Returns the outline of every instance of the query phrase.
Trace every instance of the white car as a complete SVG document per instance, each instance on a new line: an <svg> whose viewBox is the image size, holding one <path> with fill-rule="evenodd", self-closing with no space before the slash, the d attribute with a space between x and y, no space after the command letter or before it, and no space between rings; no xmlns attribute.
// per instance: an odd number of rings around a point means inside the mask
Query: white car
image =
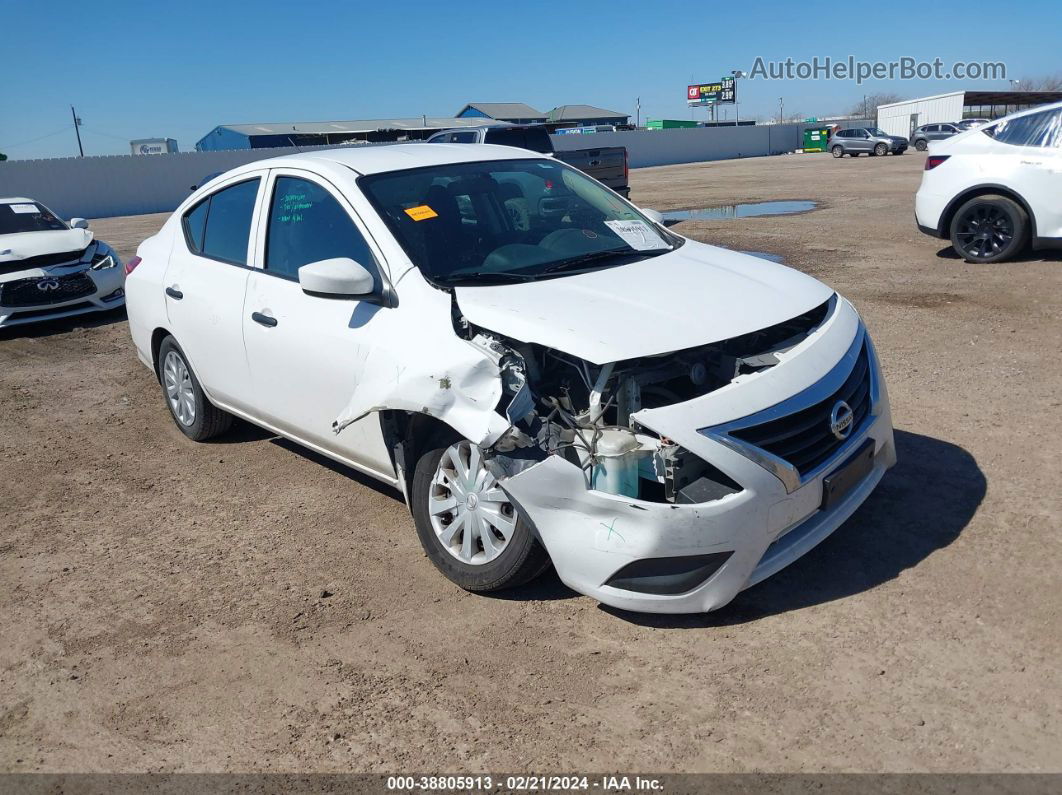
<svg viewBox="0 0 1062 795"><path fill-rule="evenodd" d="M927 235L950 240L955 251L970 263L992 263L1015 257L1031 244L1033 249L1062 248L1062 102L1014 114L941 141L931 143L915 205L917 227Z"/></svg>
<svg viewBox="0 0 1062 795"><path fill-rule="evenodd" d="M640 210L573 167L530 151L492 145L412 144L316 152L256 162L232 170L195 192L139 250L127 282L130 328L139 357L156 374L178 429L194 440L210 438L239 416L403 490L426 554L449 579L468 590L487 591L524 583L552 563L567 586L615 607L652 612L699 612L717 608L813 548L851 515L896 460L889 404L872 343L854 307L826 286L796 270L680 237L659 224L659 214Z"/></svg>
<svg viewBox="0 0 1062 795"><path fill-rule="evenodd" d="M40 203L28 198L0 198L0 328L43 320L109 310L124 304L124 271L117 253L102 241L95 240L84 219L74 218L67 224Z"/></svg>

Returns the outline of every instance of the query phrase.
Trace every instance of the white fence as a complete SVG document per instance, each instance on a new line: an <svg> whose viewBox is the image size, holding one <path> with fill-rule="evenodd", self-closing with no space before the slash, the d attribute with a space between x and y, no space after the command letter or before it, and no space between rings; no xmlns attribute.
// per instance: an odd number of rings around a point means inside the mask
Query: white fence
<svg viewBox="0 0 1062 795"><path fill-rule="evenodd" d="M142 156L119 156L0 162L0 196L26 196L41 201L61 216L93 218L172 211L205 177L252 161L296 152L294 148L215 151ZM552 136L559 151L604 146L626 146L631 167L639 167L769 155L798 149L804 124L681 129Z"/></svg>

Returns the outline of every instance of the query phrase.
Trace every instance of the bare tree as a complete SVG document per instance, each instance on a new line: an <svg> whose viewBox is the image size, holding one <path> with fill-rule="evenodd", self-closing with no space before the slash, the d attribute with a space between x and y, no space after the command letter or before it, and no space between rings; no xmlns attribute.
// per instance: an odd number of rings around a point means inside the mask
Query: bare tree
<svg viewBox="0 0 1062 795"><path fill-rule="evenodd" d="M876 108L880 105L895 103L903 100L905 98L893 93L878 93L867 95L852 105L848 110L847 115L863 118L873 118L876 114Z"/></svg>
<svg viewBox="0 0 1062 795"><path fill-rule="evenodd" d="M1016 90L1029 91L1062 91L1062 74L1051 75L1027 78L1020 79L1014 87Z"/></svg>

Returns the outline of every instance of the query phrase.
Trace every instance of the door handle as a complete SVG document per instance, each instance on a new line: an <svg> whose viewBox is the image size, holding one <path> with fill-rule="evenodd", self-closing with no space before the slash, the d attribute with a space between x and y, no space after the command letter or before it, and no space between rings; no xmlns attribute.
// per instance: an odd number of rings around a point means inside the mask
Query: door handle
<svg viewBox="0 0 1062 795"><path fill-rule="evenodd" d="M183 297L183 292L173 287L166 287L165 290L166 295L176 300L181 300Z"/></svg>
<svg viewBox="0 0 1062 795"><path fill-rule="evenodd" d="M278 320L274 317L258 312L253 312L251 315L251 319L262 326L269 327L274 327L278 325Z"/></svg>

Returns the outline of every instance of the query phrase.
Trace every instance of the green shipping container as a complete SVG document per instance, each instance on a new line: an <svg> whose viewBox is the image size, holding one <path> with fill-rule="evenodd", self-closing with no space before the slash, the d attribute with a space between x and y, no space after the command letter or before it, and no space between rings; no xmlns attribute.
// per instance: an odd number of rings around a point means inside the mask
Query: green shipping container
<svg viewBox="0 0 1062 795"><path fill-rule="evenodd" d="M660 119L656 120L648 120L646 124L647 129L664 129L687 128L694 128L698 126L697 121L687 120Z"/></svg>
<svg viewBox="0 0 1062 795"><path fill-rule="evenodd" d="M829 128L805 128L803 136L803 152L821 152L826 150L829 133Z"/></svg>

